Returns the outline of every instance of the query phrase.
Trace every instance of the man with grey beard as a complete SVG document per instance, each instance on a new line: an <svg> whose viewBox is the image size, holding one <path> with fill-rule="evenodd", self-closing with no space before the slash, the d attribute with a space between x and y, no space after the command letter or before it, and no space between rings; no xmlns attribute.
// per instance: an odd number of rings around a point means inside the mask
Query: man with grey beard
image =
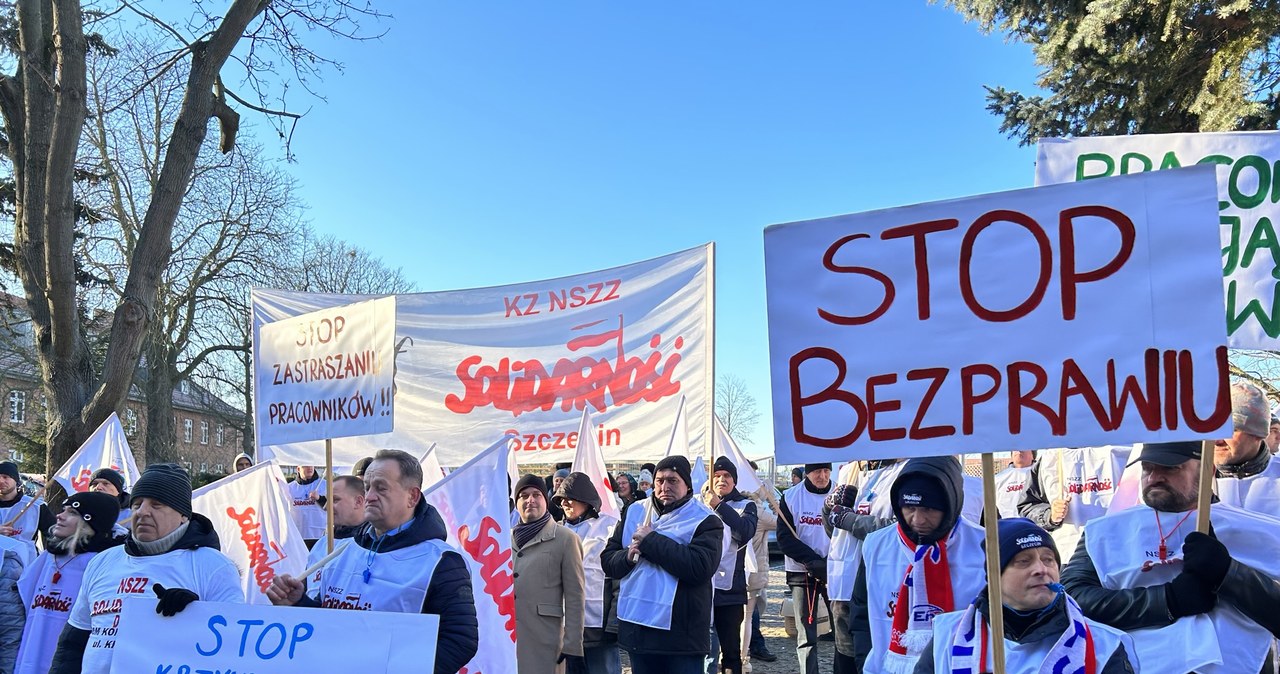
<svg viewBox="0 0 1280 674"><path fill-rule="evenodd" d="M1084 616L1131 634L1143 670L1157 672L1272 672L1269 652L1273 636L1280 635L1280 615L1274 608L1280 600L1280 585L1273 560L1280 558L1280 539L1274 535L1275 520L1221 503L1213 504L1209 534L1195 531L1202 441L1145 444L1139 455L1143 504L1090 521L1060 579L1069 594L1077 600ZM1206 630L1213 630L1215 638L1205 639Z"/></svg>

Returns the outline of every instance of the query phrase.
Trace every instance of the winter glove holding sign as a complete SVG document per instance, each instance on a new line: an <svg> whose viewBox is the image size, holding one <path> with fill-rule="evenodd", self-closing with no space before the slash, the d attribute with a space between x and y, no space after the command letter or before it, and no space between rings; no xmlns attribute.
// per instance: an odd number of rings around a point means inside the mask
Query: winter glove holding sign
<svg viewBox="0 0 1280 674"><path fill-rule="evenodd" d="M174 588L166 589L160 583L155 583L152 588L158 599L156 612L167 617L171 617L182 611L191 603L199 599L198 594L183 588Z"/></svg>
<svg viewBox="0 0 1280 674"><path fill-rule="evenodd" d="M1197 576L1184 571L1164 585L1166 601L1170 619L1175 620L1182 617L1206 613L1215 607L1217 600L1215 593Z"/></svg>
<svg viewBox="0 0 1280 674"><path fill-rule="evenodd" d="M1195 531L1188 535L1182 548L1184 557L1184 570L1200 579L1210 588L1215 589L1220 588L1230 568L1232 559L1226 547L1213 536L1212 527L1208 535Z"/></svg>

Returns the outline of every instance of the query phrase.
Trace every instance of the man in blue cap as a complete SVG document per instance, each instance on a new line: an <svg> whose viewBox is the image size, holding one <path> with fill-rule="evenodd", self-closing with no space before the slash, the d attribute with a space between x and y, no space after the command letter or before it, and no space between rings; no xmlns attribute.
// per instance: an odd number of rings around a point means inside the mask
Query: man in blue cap
<svg viewBox="0 0 1280 674"><path fill-rule="evenodd" d="M1003 606L1005 673L1010 674L1033 674L1044 670L1047 663L1050 671L1087 671L1099 674L1124 674L1134 672L1132 641L1124 632L1087 619L1058 583L1061 559L1053 539L1047 531L1025 518L1006 518L998 521L999 554L1001 574L999 579ZM954 671L994 671L987 626L991 622L988 595L984 589L966 609L944 614L934 619L933 640L924 650L915 668L915 674L950 673Z"/></svg>

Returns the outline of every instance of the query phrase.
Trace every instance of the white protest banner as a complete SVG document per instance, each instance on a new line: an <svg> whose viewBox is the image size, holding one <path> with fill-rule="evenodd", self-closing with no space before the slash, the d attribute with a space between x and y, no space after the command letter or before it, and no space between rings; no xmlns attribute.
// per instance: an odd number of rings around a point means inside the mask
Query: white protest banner
<svg viewBox="0 0 1280 674"><path fill-rule="evenodd" d="M505 436L424 492L422 497L439 511L449 533L448 543L459 551L469 567L479 628L480 650L462 670L460 674L516 674L514 580L512 574L511 533L507 460L511 452L512 437Z"/></svg>
<svg viewBox="0 0 1280 674"><path fill-rule="evenodd" d="M592 432L593 427L589 410L584 408L577 436L577 449L570 471L586 474L595 487L601 500L599 514L621 519L621 509L610 483L603 456Z"/></svg>
<svg viewBox="0 0 1280 674"><path fill-rule="evenodd" d="M422 488L425 489L442 480L446 474L444 471L437 458L434 443L420 459L419 462L423 471L423 483Z"/></svg>
<svg viewBox="0 0 1280 674"><path fill-rule="evenodd" d="M193 510L209 518L221 542L221 551L235 564L241 575L244 594L250 604L271 604L265 593L275 576L282 574L298 575L305 569L308 551L301 534L289 511L291 500L285 486L285 478L279 467L271 460L216 481L193 492L192 499Z"/></svg>
<svg viewBox="0 0 1280 674"><path fill-rule="evenodd" d="M659 459L680 395L688 397L691 439L702 454L709 443L711 427L712 281L711 244L633 264L556 279L485 288L397 295L396 350L396 430L388 434L334 441L334 464L350 464L382 447L404 447L403 436L410 434L438 443L438 460L445 466L458 466L470 459L475 448L489 444L493 433L511 430L517 437L516 455L520 463L572 462L577 445L568 439L578 429L582 409L592 409L597 443L610 462ZM255 332L272 321L354 301L362 297L255 289L253 295ZM282 464L322 464L323 443L294 443L275 446L260 436L262 458L276 457ZM255 352L255 363L268 362Z"/></svg>
<svg viewBox="0 0 1280 674"><path fill-rule="evenodd" d="M1036 185L1072 182L1194 165L1215 165L1217 173L1218 213L1201 225L1211 228L1217 223L1221 236L1214 250L1220 250L1222 281L1225 287L1225 314L1230 347L1280 350L1280 236L1276 236L1280 220L1280 131L1258 132L1192 133L1046 139L1039 141L1036 174Z"/></svg>
<svg viewBox="0 0 1280 674"><path fill-rule="evenodd" d="M700 494L703 488L707 483L709 478L706 466L702 456L697 456L691 468L691 481L694 494Z"/></svg>
<svg viewBox="0 0 1280 674"><path fill-rule="evenodd" d="M414 671L431 671L440 617L432 614L334 610L196 601L172 618L157 614L155 599L129 598L124 602L110 671L114 674L180 674L250 672L257 674L313 672L353 672L397 674Z"/></svg>
<svg viewBox="0 0 1280 674"><path fill-rule="evenodd" d="M1216 212L1213 168L1190 168L1036 188L770 227L765 233L766 283L776 457L781 464L1078 446L1215 437L1229 431L1230 407L1217 233L1202 224Z"/></svg>
<svg viewBox="0 0 1280 674"><path fill-rule="evenodd" d="M718 417L715 421L715 433L713 441L713 456L724 456L734 463L738 475L736 487L741 493L746 494L752 493L760 489L763 485L756 472L748 460L738 447Z"/></svg>
<svg viewBox="0 0 1280 674"><path fill-rule="evenodd" d="M116 414L112 413L53 476L68 494L88 491L91 474L101 468L110 468L120 473L124 479L126 491L130 490L140 474L120 421Z"/></svg>
<svg viewBox="0 0 1280 674"><path fill-rule="evenodd" d="M340 306L332 306L262 324L255 323L254 354L255 427L259 444L264 445L386 433L394 429L394 402L396 297L392 296ZM259 452L260 461L273 458ZM326 465L322 459L309 465Z"/></svg>

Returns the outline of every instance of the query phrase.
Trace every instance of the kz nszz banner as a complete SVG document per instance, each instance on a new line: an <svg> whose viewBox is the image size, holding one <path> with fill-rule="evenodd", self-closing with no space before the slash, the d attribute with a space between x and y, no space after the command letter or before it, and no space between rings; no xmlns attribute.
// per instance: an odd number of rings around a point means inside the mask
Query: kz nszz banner
<svg viewBox="0 0 1280 674"><path fill-rule="evenodd" d="M573 461L583 408L590 408L597 442L608 461L662 457L681 396L685 396L693 451L704 452L711 428L712 244L697 248L625 266L556 279L494 287L396 296L394 383L395 429L392 433L334 440L335 465L351 464L385 446L422 454L434 441L441 465L459 466L505 431L517 435L516 455L521 462ZM255 349L260 349L259 332L272 322L360 300L366 297L255 289L253 293ZM274 457L284 464L323 464L323 443L290 442L260 448L262 460ZM261 384L269 364L255 351L256 380ZM260 439L266 413L260 401L257 407Z"/></svg>
<svg viewBox="0 0 1280 674"><path fill-rule="evenodd" d="M786 464L1215 437L1229 431L1230 406L1217 232L1203 224L1217 214L1213 168L1196 167L1080 183L1037 188L769 227L764 234L774 428L777 462Z"/></svg>
<svg viewBox="0 0 1280 674"><path fill-rule="evenodd" d="M1202 224L1209 228L1219 225L1222 281L1225 287L1225 319L1231 348L1280 349L1280 245L1277 229L1280 225L1280 132L1192 133L1040 140L1035 180L1037 185L1073 182L1194 165L1211 165L1217 167L1217 216Z"/></svg>

